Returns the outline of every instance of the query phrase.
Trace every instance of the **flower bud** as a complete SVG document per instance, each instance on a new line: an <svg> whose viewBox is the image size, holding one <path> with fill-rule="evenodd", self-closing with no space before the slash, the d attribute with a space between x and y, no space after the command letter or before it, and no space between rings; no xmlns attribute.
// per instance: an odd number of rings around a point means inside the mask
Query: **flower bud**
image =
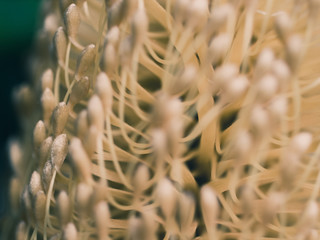
<svg viewBox="0 0 320 240"><path fill-rule="evenodd" d="M285 46L286 48L286 60L292 72L294 72L298 70L301 54L303 47L303 43L301 37L297 35L293 35L289 37Z"/></svg>
<svg viewBox="0 0 320 240"><path fill-rule="evenodd" d="M43 114L43 119L46 124L50 123L49 122L49 120L56 105L56 101L54 96L52 92L49 88L46 88L43 93L41 99Z"/></svg>
<svg viewBox="0 0 320 240"><path fill-rule="evenodd" d="M103 131L104 127L104 111L102 103L100 99L97 95L93 95L90 99L88 103L88 118L90 125L94 125L100 133Z"/></svg>
<svg viewBox="0 0 320 240"><path fill-rule="evenodd" d="M160 204L161 209L164 215L167 220L174 216L177 200L177 193L174 187L171 182L166 178L162 178L159 182L157 186L157 194L158 200Z"/></svg>
<svg viewBox="0 0 320 240"><path fill-rule="evenodd" d="M278 81L274 76L270 75L265 75L258 81L257 86L257 98L261 101L267 101L271 99L276 94L279 87Z"/></svg>
<svg viewBox="0 0 320 240"><path fill-rule="evenodd" d="M58 62L63 63L65 59L66 52L67 46L67 38L64 30L63 27L59 27L56 32L54 36L53 41L56 57Z"/></svg>
<svg viewBox="0 0 320 240"><path fill-rule="evenodd" d="M134 175L133 182L134 187L135 187L136 192L140 193L145 190L146 184L150 178L150 175L149 170L147 166L143 164L142 164L140 165L139 165Z"/></svg>
<svg viewBox="0 0 320 240"><path fill-rule="evenodd" d="M102 72L98 75L95 88L95 92L99 97L103 106L105 115L106 114L109 114L112 109L113 95L113 90L110 81L108 77L105 73Z"/></svg>
<svg viewBox="0 0 320 240"><path fill-rule="evenodd" d="M226 54L230 47L231 41L231 39L229 35L227 34L219 34L212 40L209 46L208 52L207 54L208 62L209 62L214 65L218 64L219 63L223 60L226 55Z"/></svg>
<svg viewBox="0 0 320 240"><path fill-rule="evenodd" d="M206 185L201 188L200 193L200 203L202 214L206 228L208 232L212 232L216 227L216 221L218 216L219 210L219 206L217 196L213 189L210 186Z"/></svg>
<svg viewBox="0 0 320 240"><path fill-rule="evenodd" d="M88 114L87 110L82 110L78 115L78 117L76 121L76 132L79 139L84 140L89 128L88 118Z"/></svg>
<svg viewBox="0 0 320 240"><path fill-rule="evenodd" d="M88 70L92 65L94 61L96 53L96 49L94 44L90 44L82 51L77 61L77 64L75 74L75 78L78 82L83 76L84 78L87 74Z"/></svg>
<svg viewBox="0 0 320 240"><path fill-rule="evenodd" d="M264 48L259 55L255 66L254 75L254 79L258 80L270 71L271 68L274 61L274 54L272 50L268 48Z"/></svg>
<svg viewBox="0 0 320 240"><path fill-rule="evenodd" d="M39 150L39 163L40 169L42 168L46 160L48 159L51 147L53 142L53 138L51 136L47 138L41 143Z"/></svg>
<svg viewBox="0 0 320 240"><path fill-rule="evenodd" d="M78 240L78 232L75 226L71 221L70 223L69 223L64 227L62 236L62 240Z"/></svg>
<svg viewBox="0 0 320 240"><path fill-rule="evenodd" d="M78 7L73 3L71 4L70 4L66 11L64 16L64 20L67 30L68 35L69 37L74 39L76 37L80 23L80 15Z"/></svg>
<svg viewBox="0 0 320 240"><path fill-rule="evenodd" d="M23 221L21 221L18 225L16 229L15 235L15 239L18 240L25 240L27 237L28 232L27 231L27 226L25 222Z"/></svg>
<svg viewBox="0 0 320 240"><path fill-rule="evenodd" d="M46 199L47 199L46 195L41 189L36 195L34 209L35 217L36 221L40 224L42 224L44 220L45 214Z"/></svg>
<svg viewBox="0 0 320 240"><path fill-rule="evenodd" d="M51 161L49 159L44 165L42 172L41 180L42 180L43 189L47 192L53 175L53 165Z"/></svg>
<svg viewBox="0 0 320 240"><path fill-rule="evenodd" d="M97 150L97 146L98 136L99 132L96 126L95 125L91 125L93 126L90 126L89 130L84 140L83 139L83 144L86 151L89 157L91 157Z"/></svg>
<svg viewBox="0 0 320 240"><path fill-rule="evenodd" d="M261 209L262 213L261 218L262 216L262 221L264 224L268 224L272 222L275 216L279 211L285 202L285 196L283 193L279 192L272 192L264 201L263 206Z"/></svg>
<svg viewBox="0 0 320 240"><path fill-rule="evenodd" d="M51 120L52 122L53 130L55 137L63 132L65 127L68 120L69 113L69 109L67 105L63 102L60 102L55 108L53 111Z"/></svg>
<svg viewBox="0 0 320 240"><path fill-rule="evenodd" d="M69 148L69 152L71 157L71 159L78 173L80 178L81 178L87 183L92 183L91 168L90 163L91 165L91 162L81 143L80 139L74 137L71 141Z"/></svg>
<svg viewBox="0 0 320 240"><path fill-rule="evenodd" d="M311 133L307 132L301 132L294 136L291 141L289 146L290 150L294 152L299 155L301 155L306 152L312 143L312 137Z"/></svg>
<svg viewBox="0 0 320 240"><path fill-rule="evenodd" d="M50 88L48 89L52 90L54 78L52 70L50 68L46 70L45 70L41 77L41 88L43 92L46 88Z"/></svg>
<svg viewBox="0 0 320 240"><path fill-rule="evenodd" d="M58 216L59 222L62 227L66 225L71 219L71 207L70 200L66 192L65 191L61 191L58 196L57 201L57 205Z"/></svg>
<svg viewBox="0 0 320 240"><path fill-rule="evenodd" d="M16 176L17 175L19 177L23 177L24 175L24 168L23 155L23 151L20 143L16 140L11 140L9 144L9 152L10 162Z"/></svg>
<svg viewBox="0 0 320 240"><path fill-rule="evenodd" d="M57 170L59 170L61 167L67 155L68 151L68 139L66 134L61 134L55 138L52 144L51 151L51 160Z"/></svg>
<svg viewBox="0 0 320 240"><path fill-rule="evenodd" d="M33 142L35 149L38 149L46 137L46 129L45 125L43 121L39 120L36 125L33 132Z"/></svg>
<svg viewBox="0 0 320 240"><path fill-rule="evenodd" d="M109 208L106 202L104 201L100 201L102 202L97 203L94 208L94 216L98 234L99 235L99 239L105 239L108 234L108 230L109 232L108 226L110 222L110 215Z"/></svg>
<svg viewBox="0 0 320 240"><path fill-rule="evenodd" d="M143 43L147 35L148 28L149 22L148 24L148 20L144 7L143 8L139 8L135 14L134 15L132 20L132 24L131 26L132 30L133 42L132 41L133 47L134 49L139 48Z"/></svg>
<svg viewBox="0 0 320 240"><path fill-rule="evenodd" d="M78 103L82 100L85 99L88 94L89 90L90 84L89 78L86 76L84 77L83 77L78 81L75 83L72 89L70 96L69 101L72 106Z"/></svg>
<svg viewBox="0 0 320 240"><path fill-rule="evenodd" d="M292 30L293 25L291 20L287 13L283 12L282 13L277 15L275 21L275 28L276 32L281 40L284 42L286 41Z"/></svg>
<svg viewBox="0 0 320 240"><path fill-rule="evenodd" d="M85 215L91 208L91 204L92 200L93 190L91 186L84 183L79 183L77 187L76 196L76 202L80 212L80 214Z"/></svg>
<svg viewBox="0 0 320 240"><path fill-rule="evenodd" d="M29 192L32 197L36 197L37 193L42 190L41 179L41 178L40 174L36 171L34 171L31 176L30 182L28 188Z"/></svg>

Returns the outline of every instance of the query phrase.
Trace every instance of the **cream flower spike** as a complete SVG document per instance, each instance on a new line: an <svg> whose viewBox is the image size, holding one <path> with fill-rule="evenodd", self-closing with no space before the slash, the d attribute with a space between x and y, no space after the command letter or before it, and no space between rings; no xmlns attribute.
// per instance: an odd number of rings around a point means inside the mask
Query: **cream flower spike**
<svg viewBox="0 0 320 240"><path fill-rule="evenodd" d="M32 82L17 89L13 94L22 133L9 142L8 149L13 175L9 183L7 216L0 223L0 239L28 239L133 240L179 239L192 240L297 239L318 239L320 235L319 213L320 197L320 107L320 35L319 0L89 0L43 0L40 28L32 62Z"/></svg>

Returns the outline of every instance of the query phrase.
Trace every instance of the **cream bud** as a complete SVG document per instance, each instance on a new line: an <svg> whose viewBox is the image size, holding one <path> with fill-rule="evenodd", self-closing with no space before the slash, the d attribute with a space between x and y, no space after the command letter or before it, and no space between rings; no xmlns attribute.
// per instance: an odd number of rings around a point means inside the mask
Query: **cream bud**
<svg viewBox="0 0 320 240"><path fill-rule="evenodd" d="M220 88L224 86L229 83L232 79L236 77L238 73L238 67L232 64L225 64L215 70L214 75L211 83L212 87L212 90L214 93Z"/></svg>
<svg viewBox="0 0 320 240"><path fill-rule="evenodd" d="M136 191L139 193L140 193L145 190L146 184L150 178L150 174L149 170L147 166L143 164L140 164L134 174L133 183L134 186Z"/></svg>
<svg viewBox="0 0 320 240"><path fill-rule="evenodd" d="M54 96L52 92L49 88L46 88L43 93L41 97L41 101L43 113L43 119L46 124L49 123L49 120L56 105L56 101Z"/></svg>
<svg viewBox="0 0 320 240"><path fill-rule="evenodd" d="M110 114L110 113L112 109L113 95L113 91L110 80L107 75L103 72L101 72L97 77L96 85L95 88L95 92L99 97L103 106L104 112L106 114Z"/></svg>
<svg viewBox="0 0 320 240"><path fill-rule="evenodd" d="M9 153L11 165L16 175L20 177L24 176L24 170L23 155L23 151L20 142L19 142L16 140L11 140L9 144Z"/></svg>
<svg viewBox="0 0 320 240"><path fill-rule="evenodd" d="M88 108L87 106L88 112L88 118L90 125L92 125L96 126L96 127L100 133L103 132L104 126L104 120L105 118L103 112L104 114L104 111L102 103L100 99L97 95L93 95L90 99L88 103Z"/></svg>
<svg viewBox="0 0 320 240"><path fill-rule="evenodd" d="M275 96L279 88L278 80L273 76L268 74L268 75L263 76L257 83L257 98L263 102L268 100Z"/></svg>
<svg viewBox="0 0 320 240"><path fill-rule="evenodd" d="M161 209L164 215L167 220L174 216L177 200L177 194L176 190L168 178L163 178L158 182L157 189L157 197L160 204Z"/></svg>
<svg viewBox="0 0 320 240"><path fill-rule="evenodd" d="M194 220L195 211L196 207L195 200L190 194L181 194L179 201L179 210L180 225L182 229L182 231L188 231L191 225Z"/></svg>
<svg viewBox="0 0 320 240"><path fill-rule="evenodd" d="M312 138L312 134L308 132L301 132L294 136L291 141L289 146L290 150L295 152L296 154L300 155L306 152L309 148L312 143L313 139Z"/></svg>
<svg viewBox="0 0 320 240"><path fill-rule="evenodd" d="M109 208L106 202L104 201L99 201L94 207L94 214L96 226L98 231L99 239L105 239L108 234L109 228L108 230L108 226L110 222L110 215Z"/></svg>
<svg viewBox="0 0 320 240"><path fill-rule="evenodd" d="M35 149L38 149L46 137L46 128L44 122L41 120L39 120L36 125L33 132L33 142Z"/></svg>
<svg viewBox="0 0 320 240"><path fill-rule="evenodd" d="M230 47L231 41L231 39L229 35L227 34L219 34L212 40L209 46L208 52L207 54L208 62L213 63L211 64L215 65L219 63L223 60L226 55L226 54Z"/></svg>
<svg viewBox="0 0 320 240"><path fill-rule="evenodd" d="M146 38L148 30L149 23L148 22L148 18L145 11L144 7L140 7L136 12L133 17L132 22L131 29L133 38L132 42L133 46L133 48L138 48L142 45Z"/></svg>
<svg viewBox="0 0 320 240"><path fill-rule="evenodd" d="M83 50L78 58L77 63L75 74L75 78L78 82L82 77L86 76L89 69L93 63L95 58L96 53L96 49L94 44L90 44Z"/></svg>
<svg viewBox="0 0 320 240"><path fill-rule="evenodd" d="M173 14L174 18L177 23L182 24L187 16L188 6L190 4L190 0L176 0L174 4L173 10Z"/></svg>
<svg viewBox="0 0 320 240"><path fill-rule="evenodd" d="M242 187L240 197L240 202L243 215L244 214L247 216L253 213L255 198L256 200L256 196L255 194L252 186L248 184L247 184Z"/></svg>
<svg viewBox="0 0 320 240"><path fill-rule="evenodd" d="M200 193L200 203L202 214L206 228L209 233L213 231L216 227L216 222L219 212L219 205L216 193L215 192L210 186L206 185L201 188Z"/></svg>
<svg viewBox="0 0 320 240"><path fill-rule="evenodd" d="M25 222L23 221L21 221L18 225L16 229L15 235L15 239L18 240L25 240L28 233L27 230L27 226Z"/></svg>
<svg viewBox="0 0 320 240"><path fill-rule="evenodd" d="M279 80L280 88L283 92L284 91L287 89L288 85L288 81L290 77L291 73L289 68L287 64L284 61L280 60L275 60L272 65L271 71L274 76Z"/></svg>
<svg viewBox="0 0 320 240"><path fill-rule="evenodd" d="M64 62L66 53L67 45L67 38L64 30L63 27L59 27L56 32L54 36L53 41L54 46L57 59L61 64Z"/></svg>
<svg viewBox="0 0 320 240"><path fill-rule="evenodd" d="M286 48L286 60L290 68L293 72L298 70L301 54L303 47L303 43L301 37L297 35L293 35L288 38L288 39L285 46Z"/></svg>
<svg viewBox="0 0 320 240"><path fill-rule="evenodd" d="M77 34L80 23L80 15L78 7L73 3L71 4L70 4L66 10L64 17L64 21L67 29L68 36L72 38L75 38Z"/></svg>
<svg viewBox="0 0 320 240"><path fill-rule="evenodd" d="M187 19L186 17L187 26L194 28L196 32L197 31L202 30L203 27L207 21L209 13L208 8L208 0L191 0L188 5L187 8Z"/></svg>
<svg viewBox="0 0 320 240"><path fill-rule="evenodd" d="M270 130L270 124L269 117L268 113L265 108L258 104L256 104L253 108L251 112L250 119L251 126L253 127L253 130L257 131L257 134L260 134L265 133L265 132Z"/></svg>
<svg viewBox="0 0 320 240"><path fill-rule="evenodd" d="M223 93L225 94L221 95L225 98L226 101L234 101L241 97L249 87L249 81L246 76L242 75L241 75L234 78L228 83L223 87Z"/></svg>
<svg viewBox="0 0 320 240"><path fill-rule="evenodd" d="M31 177L28 188L29 192L33 198L34 197L35 197L37 193L41 190L42 190L41 179L41 178L40 174L36 171L34 171L31 176Z"/></svg>
<svg viewBox="0 0 320 240"><path fill-rule="evenodd" d="M315 227L318 220L319 211L319 207L317 202L314 200L313 200L309 202L306 207L302 214L302 216L299 222L298 226L301 232L302 231L306 231L307 229L311 229Z"/></svg>
<svg viewBox="0 0 320 240"><path fill-rule="evenodd" d="M41 78L41 88L43 92L46 88L48 88L52 90L54 78L52 70L50 68L46 70L45 70L42 75Z"/></svg>
<svg viewBox="0 0 320 240"><path fill-rule="evenodd" d="M50 137L47 137L41 144L39 150L39 165L42 166L43 166L45 162L48 158L53 141L53 139L50 135Z"/></svg>
<svg viewBox="0 0 320 240"><path fill-rule="evenodd" d="M107 42L108 46L109 44L115 46L117 46L118 42L120 38L120 31L119 27L115 26L113 27L108 31L106 37Z"/></svg>
<svg viewBox="0 0 320 240"><path fill-rule="evenodd" d="M262 222L265 224L268 224L272 222L275 216L279 211L285 202L285 196L283 193L279 192L271 192L269 196L265 199L264 198L263 204L261 209L262 213L261 211Z"/></svg>
<svg viewBox="0 0 320 240"><path fill-rule="evenodd" d="M63 231L62 240L78 240L78 232L75 226L71 221L70 223L69 223L64 227Z"/></svg>
<svg viewBox="0 0 320 240"><path fill-rule="evenodd" d="M226 25L229 20L235 14L234 12L234 8L231 4L227 3L226 4L220 5L213 8L210 14L208 23L206 27L208 36L210 38L212 34L220 30L222 27Z"/></svg>
<svg viewBox="0 0 320 240"><path fill-rule="evenodd" d="M117 69L118 60L117 51L114 45L112 44L108 44L108 42L105 46L102 58L101 57L101 62L102 68L106 73L111 74Z"/></svg>
<svg viewBox="0 0 320 240"><path fill-rule="evenodd" d="M271 116L275 121L279 121L282 117L286 115L288 106L288 101L285 95L280 95L276 97L272 99L272 100L268 106L268 111L269 111Z"/></svg>
<svg viewBox="0 0 320 240"><path fill-rule="evenodd" d="M282 14L277 14L276 18L275 19L275 29L280 39L284 42L285 42L292 30L293 25L291 20L287 13L283 12L280 13Z"/></svg>
<svg viewBox="0 0 320 240"><path fill-rule="evenodd" d="M79 208L81 214L84 214L91 209L91 205L93 190L91 186L85 183L79 183L77 187L76 196L76 202Z"/></svg>
<svg viewBox="0 0 320 240"><path fill-rule="evenodd" d="M61 191L58 196L57 201L57 208L58 212L59 222L61 226L64 226L70 221L71 217L71 205L70 200L68 195L65 191Z"/></svg>
<svg viewBox="0 0 320 240"><path fill-rule="evenodd" d="M285 152L285 153L281 160L280 165L280 175L282 186L284 189L289 190L295 185L297 179L296 177L298 173L300 160L300 157L289 149Z"/></svg>
<svg viewBox="0 0 320 240"><path fill-rule="evenodd" d="M75 126L77 135L81 140L84 140L87 132L88 132L89 127L88 118L88 114L87 110L82 110L78 115Z"/></svg>
<svg viewBox="0 0 320 240"><path fill-rule="evenodd" d="M233 150L236 155L236 157L241 159L243 157L247 155L250 151L253 145L253 141L252 136L248 131L244 130L239 130L241 131L237 133L234 140Z"/></svg>
<svg viewBox="0 0 320 240"><path fill-rule="evenodd" d="M39 191L36 195L35 201L34 208L35 217L38 223L41 224L43 223L45 215L45 211L46 201L47 198L45 193L43 191Z"/></svg>
<svg viewBox="0 0 320 240"><path fill-rule="evenodd" d="M57 170L59 170L61 167L67 155L68 151L68 139L66 134L61 134L55 138L52 144L51 151L51 160Z"/></svg>
<svg viewBox="0 0 320 240"><path fill-rule="evenodd" d="M69 109L67 105L63 102L60 102L55 108L53 111L51 119L52 124L54 133L55 137L56 136L60 134L64 131L66 124L68 120L69 114Z"/></svg>
<svg viewBox="0 0 320 240"><path fill-rule="evenodd" d="M88 94L90 85L89 77L85 76L80 79L80 80L76 82L72 88L71 94L70 95L69 102L73 105L77 104L78 103L82 100L85 99Z"/></svg>
<svg viewBox="0 0 320 240"><path fill-rule="evenodd" d="M44 165L42 172L41 178L43 187L45 191L46 193L49 187L50 182L53 175L53 166L51 161L49 159Z"/></svg>
<svg viewBox="0 0 320 240"><path fill-rule="evenodd" d="M71 141L69 148L69 152L71 157L71 159L74 165L75 166L80 178L81 178L87 183L92 183L91 168L91 161L88 156L83 147L81 141L77 138L73 138Z"/></svg>
<svg viewBox="0 0 320 240"><path fill-rule="evenodd" d="M95 125L91 125L93 126L90 126L89 130L84 140L83 139L83 144L86 151L89 157L91 157L97 150L97 144L99 132L96 126Z"/></svg>
<svg viewBox="0 0 320 240"><path fill-rule="evenodd" d="M269 72L271 68L274 61L274 54L272 50L268 48L264 48L259 55L255 66L254 75L254 79L258 80L262 77L267 73Z"/></svg>

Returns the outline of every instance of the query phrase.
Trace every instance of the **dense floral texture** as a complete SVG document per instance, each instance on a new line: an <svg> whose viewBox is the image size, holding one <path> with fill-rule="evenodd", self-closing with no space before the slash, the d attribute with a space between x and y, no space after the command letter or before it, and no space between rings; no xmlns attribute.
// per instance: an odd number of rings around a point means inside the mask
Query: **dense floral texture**
<svg viewBox="0 0 320 240"><path fill-rule="evenodd" d="M229 239L319 239L319 199L320 117L318 108L320 85L320 34L319 21L320 1L316 0L129 0L45 0L43 6L44 22L38 36L37 49L33 62L34 82L19 89L15 95L24 131L20 137L10 143L10 155L14 173L10 184L11 214L4 228L3 238L30 239L139 239Z"/></svg>

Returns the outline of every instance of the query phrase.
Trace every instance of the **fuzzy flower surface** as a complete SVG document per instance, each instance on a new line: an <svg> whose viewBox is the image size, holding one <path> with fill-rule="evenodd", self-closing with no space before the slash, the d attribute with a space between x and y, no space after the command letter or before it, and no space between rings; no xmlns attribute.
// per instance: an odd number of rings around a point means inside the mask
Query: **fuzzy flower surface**
<svg viewBox="0 0 320 240"><path fill-rule="evenodd" d="M159 239L204 240L285 239L304 240L319 239L320 137L320 37L320 0L135 0L45 0L42 7L43 23L38 33L32 66L33 82L14 93L23 130L20 137L10 142L9 152L14 173L10 185L10 213L3 227L2 239L52 239L75 240L100 239L152 240Z"/></svg>

